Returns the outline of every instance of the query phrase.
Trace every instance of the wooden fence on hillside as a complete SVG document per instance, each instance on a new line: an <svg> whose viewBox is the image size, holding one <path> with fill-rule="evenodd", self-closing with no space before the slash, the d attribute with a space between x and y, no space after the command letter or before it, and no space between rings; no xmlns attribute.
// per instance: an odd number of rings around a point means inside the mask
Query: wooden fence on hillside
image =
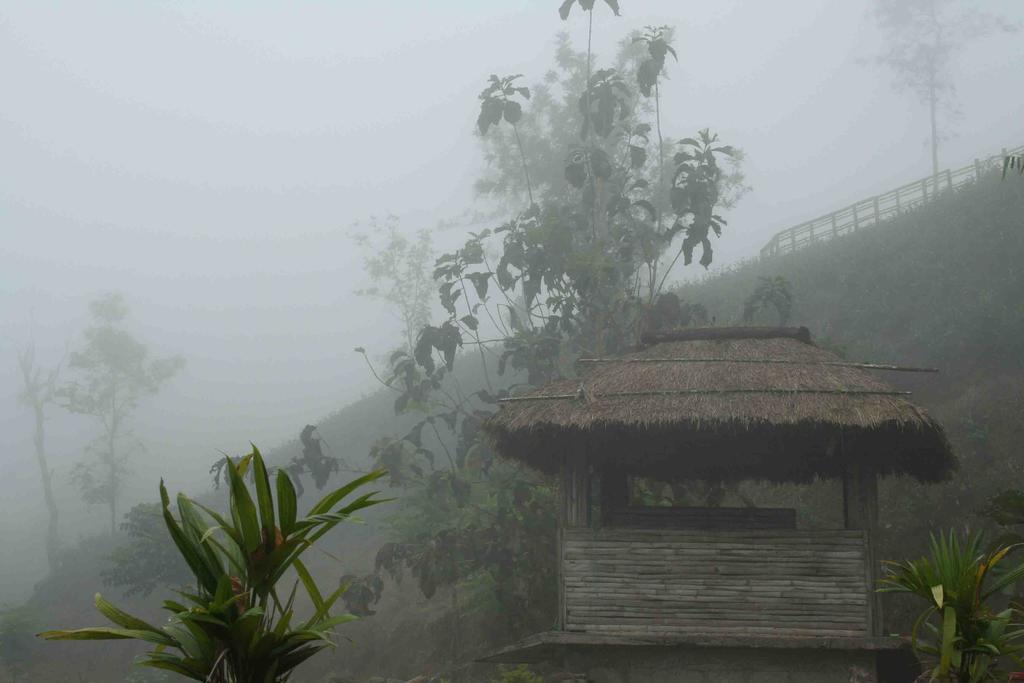
<svg viewBox="0 0 1024 683"><path fill-rule="evenodd" d="M1006 154L1024 154L1024 145L984 159L975 159L973 164L954 170L949 169L904 185L885 193L859 201L840 210L826 214L776 233L760 252L762 259L798 250L813 243L832 238L894 219L902 213L920 206L942 193L950 191L977 180L982 174L995 168L1001 168Z"/></svg>

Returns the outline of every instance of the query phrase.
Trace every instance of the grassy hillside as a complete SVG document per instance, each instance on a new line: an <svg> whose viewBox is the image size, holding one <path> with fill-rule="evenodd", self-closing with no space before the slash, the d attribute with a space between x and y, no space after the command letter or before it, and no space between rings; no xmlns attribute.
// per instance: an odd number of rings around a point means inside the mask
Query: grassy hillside
<svg viewBox="0 0 1024 683"><path fill-rule="evenodd" d="M703 303L720 324L740 321L744 299L757 285L757 277L781 275L790 281L795 296L793 322L809 325L816 338L840 343L850 356L940 365L946 373L969 373L995 367L1021 365L1024 324L1024 182L1012 177L1002 183L996 172L979 183L942 195L937 201L893 221L793 253L738 267L730 273L680 288L682 298ZM762 322L772 322L766 313Z"/></svg>

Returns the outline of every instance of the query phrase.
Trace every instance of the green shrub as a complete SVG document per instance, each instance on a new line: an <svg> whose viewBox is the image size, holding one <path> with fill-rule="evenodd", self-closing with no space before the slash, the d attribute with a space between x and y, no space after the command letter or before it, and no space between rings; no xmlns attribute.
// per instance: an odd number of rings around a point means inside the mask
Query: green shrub
<svg viewBox="0 0 1024 683"><path fill-rule="evenodd" d="M140 658L138 664L168 671L205 683L276 683L287 680L297 666L332 643L333 627L357 618L349 614L331 616L331 609L345 590L344 584L325 598L299 557L325 534L357 511L381 502L373 491L341 505L352 492L386 474L383 470L372 472L329 493L302 518L297 515L297 495L287 472L279 469L276 479L276 511L269 478L261 453L254 447L252 453L236 462L226 459L230 486L229 519L179 493L175 519L163 481L160 486L163 517L172 541L196 578L196 592L179 592L186 604L168 600L162 604L172 615L167 624L158 628L124 612L96 594L96 607L117 626L43 632L39 636L49 640L89 640L136 639L158 646ZM300 582L312 601L313 615L299 623L292 608ZM299 577L288 594L279 593L278 585L286 572L293 569ZM251 466L255 492L250 492L242 478Z"/></svg>
<svg viewBox="0 0 1024 683"><path fill-rule="evenodd" d="M518 665L515 669L504 671L497 677L492 679L491 683L543 683L543 678L531 672L526 665Z"/></svg>

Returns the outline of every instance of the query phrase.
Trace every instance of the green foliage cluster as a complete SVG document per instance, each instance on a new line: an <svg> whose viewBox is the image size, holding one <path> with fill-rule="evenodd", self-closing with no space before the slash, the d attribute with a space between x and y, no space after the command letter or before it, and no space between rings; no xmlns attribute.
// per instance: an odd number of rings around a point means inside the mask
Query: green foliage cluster
<svg viewBox="0 0 1024 683"><path fill-rule="evenodd" d="M277 471L276 503L263 457L254 446L252 453L236 462L226 461L230 490L228 518L180 493L177 499L178 517L173 514L166 489L160 485L162 515L172 542L193 574L196 592L178 591L188 605L167 599L162 605L171 615L169 622L158 628L119 609L96 594L96 608L116 626L43 632L40 637L50 640L142 640L157 647L139 659L139 664L208 683L276 683L288 680L296 666L332 644L333 627L357 618L349 614L331 615L331 609L345 591L345 584L324 597L300 557L330 530L359 511L382 502L373 491L344 503L351 493L386 474L380 470L358 478L324 496L303 518L298 515L296 489L285 471ZM300 582L312 603L312 615L300 622L295 614L295 599ZM289 593L285 596L277 587L291 569L299 576ZM251 467L254 492L250 492L242 477Z"/></svg>
<svg viewBox="0 0 1024 683"><path fill-rule="evenodd" d="M192 575L187 565L175 548L163 518L161 505L157 503L141 503L131 508L124 518L120 528L126 536L125 542L117 546L110 556L110 566L101 573L105 585L123 588L126 596L148 596L157 588L166 586L181 587L190 582Z"/></svg>
<svg viewBox="0 0 1024 683"><path fill-rule="evenodd" d="M962 540L953 532L931 536L928 556L918 559L887 563L886 575L880 581L882 592L911 594L926 601L928 606L917 619L911 633L912 645L919 655L933 664L931 671L933 679L946 680L951 677L959 683L976 683L1006 680L1006 671L1000 667L1002 658L1024 666L1024 629L1019 622L1024 613L1014 606L999 610L992 603L1003 590L1024 578L1024 563L1010 563L1009 554L1018 548L1001 544L987 551L982 533L972 533Z"/></svg>
<svg viewBox="0 0 1024 683"><path fill-rule="evenodd" d="M744 302L743 321L747 323L753 322L758 312L771 308L775 311L779 325L784 325L788 322L792 312L793 300L789 282L784 277L776 276L774 277L760 277L758 286Z"/></svg>
<svg viewBox="0 0 1024 683"><path fill-rule="evenodd" d="M534 673L525 665L520 665L515 668L510 670L504 671L496 678L492 679L490 683L543 683L543 677Z"/></svg>
<svg viewBox="0 0 1024 683"><path fill-rule="evenodd" d="M574 52L565 38L558 45L557 68L540 83L522 86L522 75L492 76L479 96L478 127L494 170L477 188L513 209L513 215L496 227L472 233L462 246L438 257L430 274L444 319L416 330L414 343L391 353L385 371L373 373L395 394L395 414L415 418L403 435L379 439L370 450L375 464L388 470L392 485L405 489L400 510L393 520L394 540L379 549L374 573L359 580L359 609L365 613L379 597L382 573L398 580L410 573L425 597L447 588L457 615L465 609L490 616L495 640L549 625L554 604L554 483L497 458L482 435L481 425L503 399L526 387L572 374L576 357L612 353L632 345L659 303L672 303L674 320L707 318L705 310L660 297L676 263L712 263L712 240L726 224L717 211L739 194L739 184L721 164L741 155L706 129L691 137L668 141L663 135L659 91L667 54L675 55L670 27L650 27L624 41L614 64L594 69L592 52ZM576 4L592 18L594 0L571 0L560 8L564 20ZM476 366L474 384L461 381L455 369ZM371 276L380 260L395 259L398 251L368 261ZM453 657L458 651L456 626L452 644ZM618 14L618 3L606 3Z"/></svg>

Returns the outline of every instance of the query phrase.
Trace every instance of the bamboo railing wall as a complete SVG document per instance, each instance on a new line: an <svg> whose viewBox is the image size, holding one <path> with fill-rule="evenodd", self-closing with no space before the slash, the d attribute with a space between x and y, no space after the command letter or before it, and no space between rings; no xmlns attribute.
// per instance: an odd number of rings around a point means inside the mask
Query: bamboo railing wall
<svg viewBox="0 0 1024 683"><path fill-rule="evenodd" d="M861 229L881 224L894 219L902 213L920 206L939 195L975 181L983 174L995 168L1001 168L1006 155L1024 153L1024 145L984 159L975 159L973 164L953 170L948 169L901 186L891 191L862 200L837 211L823 215L776 233L760 252L762 259L797 250L819 241L826 240Z"/></svg>
<svg viewBox="0 0 1024 683"><path fill-rule="evenodd" d="M695 530L629 528L565 528L560 550L565 611L564 630L609 636L666 637L689 635L724 637L860 638L874 636L870 608L874 594L866 533L860 530L737 529Z"/></svg>

